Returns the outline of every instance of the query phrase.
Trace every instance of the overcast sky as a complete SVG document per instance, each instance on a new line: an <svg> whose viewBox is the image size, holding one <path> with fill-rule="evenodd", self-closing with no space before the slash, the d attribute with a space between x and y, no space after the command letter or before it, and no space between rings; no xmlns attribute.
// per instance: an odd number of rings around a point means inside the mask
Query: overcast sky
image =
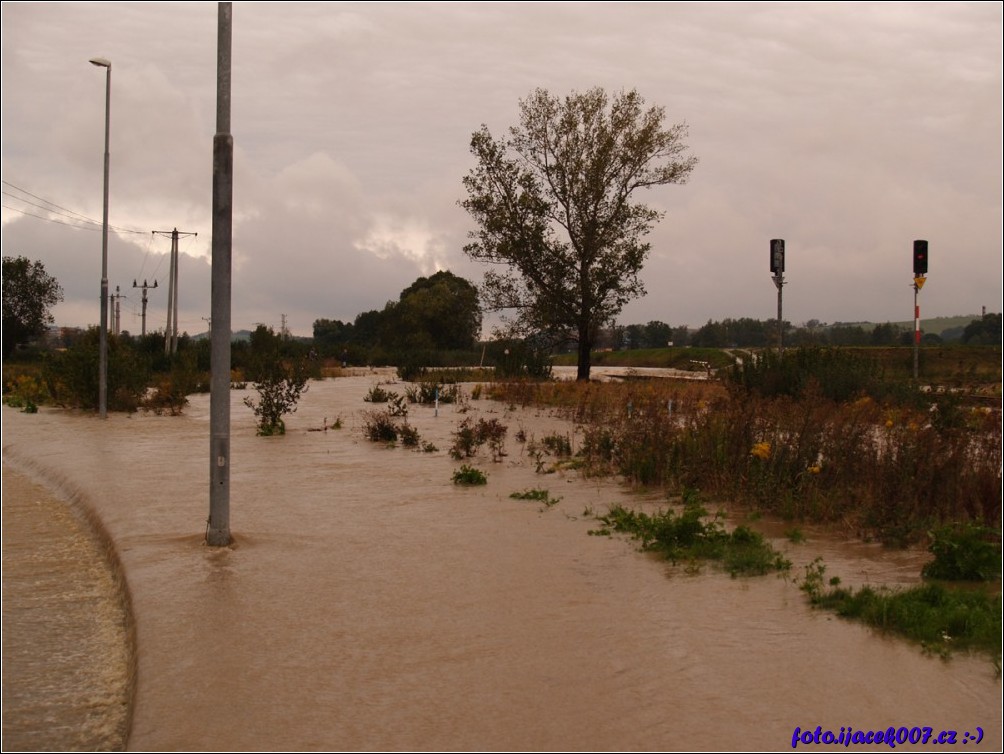
<svg viewBox="0 0 1004 754"><path fill-rule="evenodd" d="M921 318L1002 311L1002 3L237 3L233 5L232 122L235 149L233 327L280 326L283 313L293 334L310 335L316 318L351 320L362 311L382 308L418 277L446 268L478 284L484 271L461 251L474 224L461 207L471 134L485 123L498 136L518 120L518 102L539 86L559 95L591 88L637 89L649 105L664 106L668 124L686 122L690 153L700 159L687 184L653 188L637 197L666 214L649 237L653 248L642 275L649 293L626 307L618 322L700 326L710 319L776 316L776 291L769 272L769 239L786 239L785 320L901 322L913 318L912 240L930 242L929 278L920 295ZM99 322L105 71L87 63L94 56L112 60L109 280L122 291L122 328L139 333L141 296L132 281L160 283L150 294L147 330L164 329L170 239L151 231L193 232L181 240L180 329L203 332L209 315L213 137L215 132L217 3L2 3L2 254L40 260L64 287L66 301L55 309L57 324L85 326Z"/></svg>

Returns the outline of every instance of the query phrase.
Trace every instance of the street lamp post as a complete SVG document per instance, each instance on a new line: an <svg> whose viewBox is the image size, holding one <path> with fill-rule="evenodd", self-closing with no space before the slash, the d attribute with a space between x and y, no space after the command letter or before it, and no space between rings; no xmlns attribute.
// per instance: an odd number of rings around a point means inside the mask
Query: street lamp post
<svg viewBox="0 0 1004 754"><path fill-rule="evenodd" d="M102 233L102 264L100 302L101 306L99 345L99 414L102 419L107 418L108 347L107 339L108 319L108 283L107 260L109 188L109 167L110 107L110 80L112 64L109 60L102 58L93 58L88 61L94 65L106 68L105 138L104 163L103 228Z"/></svg>

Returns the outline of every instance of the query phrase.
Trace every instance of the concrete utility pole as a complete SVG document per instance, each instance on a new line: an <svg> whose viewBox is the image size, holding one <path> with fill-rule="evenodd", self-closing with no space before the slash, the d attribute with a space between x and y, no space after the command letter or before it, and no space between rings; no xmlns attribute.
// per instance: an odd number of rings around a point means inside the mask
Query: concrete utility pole
<svg viewBox="0 0 1004 754"><path fill-rule="evenodd" d="M156 280L152 286L149 286L146 280L140 287L134 278L133 288L142 288L142 317L141 334L144 338L146 334L146 318L148 299L147 292L149 288L157 288L158 284Z"/></svg>
<svg viewBox="0 0 1004 754"><path fill-rule="evenodd" d="M177 352L178 328L178 242L180 235L191 236L198 236L193 232L184 232L180 233L176 228L171 231L151 231L156 235L170 235L172 241L169 271L167 322L165 330L165 355L171 356Z"/></svg>
<svg viewBox="0 0 1004 754"><path fill-rule="evenodd" d="M218 6L217 126L213 142L213 181L211 333L210 449L210 508L206 539L209 546L228 546L231 542L229 507L230 455L231 292L232 268L233 155L233 139L230 133L232 2L221 2Z"/></svg>

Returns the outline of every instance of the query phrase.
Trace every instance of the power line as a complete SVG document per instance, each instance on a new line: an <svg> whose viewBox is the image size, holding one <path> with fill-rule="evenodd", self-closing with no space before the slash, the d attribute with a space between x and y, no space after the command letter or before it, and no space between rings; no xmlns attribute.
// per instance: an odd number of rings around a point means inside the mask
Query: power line
<svg viewBox="0 0 1004 754"><path fill-rule="evenodd" d="M4 204L3 208L13 211L21 213L21 214L57 224L61 224L75 229L82 230L98 231L102 230L101 226L93 227L89 227L81 225L73 224L54 219L50 217L45 217L16 208L14 208Z"/></svg>
<svg viewBox="0 0 1004 754"><path fill-rule="evenodd" d="M26 200L7 191L2 191L1 193L25 204L36 207L52 214L59 215L79 221L81 218L86 222L96 225L100 224L88 219L77 213L73 213L69 211L63 212L58 212L53 210L48 207Z"/></svg>
<svg viewBox="0 0 1004 754"><path fill-rule="evenodd" d="M3 184L45 203L64 211L82 218L95 224L100 224L95 221L74 211L54 203L42 197L36 195L7 181L2 181Z"/></svg>
<svg viewBox="0 0 1004 754"><path fill-rule="evenodd" d="M85 221L101 228L102 223L70 210L42 197L36 195L7 181L2 181L3 184L60 210L80 218ZM5 208L20 212L26 215L52 222L89 230L93 229L77 225L77 226L50 218L37 215L4 205ZM37 207L52 214L63 214L28 201L7 192L2 192L6 195L30 205ZM146 233L142 231L114 226L109 226L109 228L121 233Z"/></svg>

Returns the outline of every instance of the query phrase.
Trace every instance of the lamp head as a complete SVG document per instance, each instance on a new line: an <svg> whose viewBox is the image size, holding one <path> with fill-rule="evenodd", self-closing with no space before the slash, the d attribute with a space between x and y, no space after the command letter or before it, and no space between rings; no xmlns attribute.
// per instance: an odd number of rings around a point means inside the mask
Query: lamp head
<svg viewBox="0 0 1004 754"><path fill-rule="evenodd" d="M110 61L104 58L97 57L95 58L91 58L89 62L96 66L103 67L110 69L112 65Z"/></svg>

